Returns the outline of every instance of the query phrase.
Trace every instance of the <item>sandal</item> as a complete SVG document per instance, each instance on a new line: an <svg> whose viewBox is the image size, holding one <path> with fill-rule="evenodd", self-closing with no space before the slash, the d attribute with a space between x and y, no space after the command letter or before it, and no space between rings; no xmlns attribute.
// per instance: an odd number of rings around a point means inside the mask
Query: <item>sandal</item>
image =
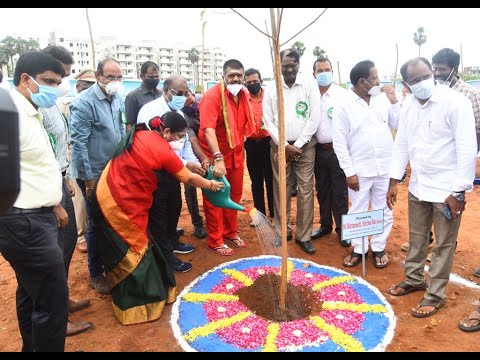
<svg viewBox="0 0 480 360"><path fill-rule="evenodd" d="M246 244L240 237L236 236L237 237L229 238L224 238L224 241L229 243L230 244L234 247L239 248L244 248L247 246Z"/></svg>
<svg viewBox="0 0 480 360"><path fill-rule="evenodd" d="M479 277L480 277L480 268L477 268L474 272L474 276Z"/></svg>
<svg viewBox="0 0 480 360"><path fill-rule="evenodd" d="M470 314L465 318L458 324L459 329L466 332L472 332L480 330L480 307L478 307L475 311ZM473 325L469 326L462 324L467 322L472 323L473 321Z"/></svg>
<svg viewBox="0 0 480 360"><path fill-rule="evenodd" d="M413 286L408 284L404 281L402 281L402 282L388 289L387 292L389 295L396 296L401 296L406 295L413 292L426 290L427 286L424 282L421 286ZM399 288L403 289L403 291L395 293L392 291L398 288Z"/></svg>
<svg viewBox="0 0 480 360"><path fill-rule="evenodd" d="M343 262L343 266L348 267L352 267L356 266L360 263L362 262L362 254L359 253L353 252L349 255L350 257L347 262L346 258ZM349 264L353 259L356 259L353 263ZM367 258L368 252L365 254L365 258Z"/></svg>
<svg viewBox="0 0 480 360"><path fill-rule="evenodd" d="M372 251L373 257L373 264L376 268L381 269L387 267L388 263L388 259L387 257L387 262L384 264L378 263L376 259L378 258L381 262L381 260L385 255L386 257L385 250L381 250L383 251Z"/></svg>
<svg viewBox="0 0 480 360"><path fill-rule="evenodd" d="M446 299L437 300L433 300L425 299L424 297L416 307L411 310L412 315L415 317L419 318L423 318L431 316L435 314L440 308L444 307L446 303ZM428 312L419 312L420 307L433 307L434 309Z"/></svg>
<svg viewBox="0 0 480 360"><path fill-rule="evenodd" d="M235 252L229 247L225 244L222 244L222 245L212 248L208 247L209 250L214 252L219 255L226 256L231 256L235 254Z"/></svg>

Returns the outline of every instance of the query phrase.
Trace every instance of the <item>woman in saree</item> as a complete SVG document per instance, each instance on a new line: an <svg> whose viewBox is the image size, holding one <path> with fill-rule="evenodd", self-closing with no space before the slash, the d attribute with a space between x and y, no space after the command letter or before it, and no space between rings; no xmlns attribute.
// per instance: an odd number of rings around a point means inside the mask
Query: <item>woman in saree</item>
<svg viewBox="0 0 480 360"><path fill-rule="evenodd" d="M223 183L208 180L191 172L185 167L180 159L169 147L169 142L181 140L186 135L187 125L185 119L175 112L167 112L161 118L155 117L142 129L141 125L132 131L120 146L117 152L104 169L94 189L94 194L91 198L95 221L98 226L97 236L107 279L110 285L114 312L120 322L125 325L155 321L161 316L164 306L176 300L176 284L174 276L164 257L147 230L148 220L148 212L153 200L153 193L157 188L157 178L154 171L166 171L174 176L180 181L189 185L217 191L223 187Z"/></svg>

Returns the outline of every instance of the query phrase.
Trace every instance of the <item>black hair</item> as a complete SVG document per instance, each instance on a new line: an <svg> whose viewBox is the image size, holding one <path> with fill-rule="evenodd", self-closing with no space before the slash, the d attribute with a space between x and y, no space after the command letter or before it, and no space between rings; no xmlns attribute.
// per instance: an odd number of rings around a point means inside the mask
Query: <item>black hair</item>
<svg viewBox="0 0 480 360"><path fill-rule="evenodd" d="M20 79L22 74L25 73L29 75L34 78L39 74L43 73L46 71L51 71L59 75L63 78L65 74L64 68L60 62L52 56L44 52L40 51L32 51L26 53L19 57L18 62L17 60L13 81L14 85L17 86L20 84Z"/></svg>
<svg viewBox="0 0 480 360"><path fill-rule="evenodd" d="M373 61L369 60L365 60L356 64L352 69L350 73L350 79L351 83L355 86L357 85L360 78L362 78L366 80L370 75L370 69L374 67L375 67L375 65Z"/></svg>
<svg viewBox="0 0 480 360"><path fill-rule="evenodd" d="M65 47L53 45L49 45L41 51L51 55L63 64L66 65L70 65L74 64L74 60L72 55L71 54Z"/></svg>
<svg viewBox="0 0 480 360"><path fill-rule="evenodd" d="M327 62L329 63L331 68L332 68L333 71L333 68L331 62L328 58L320 57L322 58L317 58L314 63L313 66L313 70L315 73L316 65L319 62Z"/></svg>
<svg viewBox="0 0 480 360"><path fill-rule="evenodd" d="M236 69L240 69L244 70L244 68L243 64L239 61L235 59L230 59L225 62L223 66L223 73L225 76L228 67L229 68Z"/></svg>
<svg viewBox="0 0 480 360"><path fill-rule="evenodd" d="M244 75L246 76L244 77L249 76L256 74L258 75L260 81L262 80L261 75L259 71L259 70L252 68L250 68L246 70Z"/></svg>
<svg viewBox="0 0 480 360"><path fill-rule="evenodd" d="M142 74L146 74L147 73L149 68L156 68L154 69L159 70L159 67L155 62L151 61L146 61L146 62L142 64L140 73Z"/></svg>
<svg viewBox="0 0 480 360"><path fill-rule="evenodd" d="M400 69L400 73L402 77L403 81L407 82L407 76L408 78L407 71L409 66L414 66L420 62L420 61L425 63L431 71L432 67L430 63L426 58L422 57L417 57L412 59L411 59L404 63Z"/></svg>
<svg viewBox="0 0 480 360"><path fill-rule="evenodd" d="M120 66L119 62L116 60L112 58L108 58L99 62L97 66L97 71L101 74L99 75L104 75L104 67L107 62L114 62L118 64Z"/></svg>
<svg viewBox="0 0 480 360"><path fill-rule="evenodd" d="M282 61L285 55L286 56L294 59L296 63L299 63L300 61L300 56L299 52L295 49L291 48L287 49L285 49L280 52L280 61Z"/></svg>
<svg viewBox="0 0 480 360"><path fill-rule="evenodd" d="M437 64L446 64L452 69L458 67L460 63L460 55L456 52L453 50L449 48L444 48L436 53L433 57L432 59L432 63Z"/></svg>
<svg viewBox="0 0 480 360"><path fill-rule="evenodd" d="M183 130L187 127L187 123L184 117L176 112L172 111L169 111L164 114L161 117L162 123L163 121L162 129L168 128L173 132L178 132Z"/></svg>

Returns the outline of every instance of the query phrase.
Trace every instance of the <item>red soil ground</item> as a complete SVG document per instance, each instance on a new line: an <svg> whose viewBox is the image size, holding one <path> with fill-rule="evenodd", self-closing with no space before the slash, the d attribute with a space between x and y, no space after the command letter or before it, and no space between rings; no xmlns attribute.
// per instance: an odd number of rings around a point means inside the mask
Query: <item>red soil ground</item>
<svg viewBox="0 0 480 360"><path fill-rule="evenodd" d="M399 199L394 210L394 225L387 247L387 254L391 262L386 269L374 269L371 258L367 258L365 279L381 291L393 307L397 320L395 335L386 351L480 351L479 333L465 333L457 328L458 321L480 305L480 291L462 286L451 282L447 289L447 305L432 317L421 319L411 317L410 310L422 299L422 293L418 292L396 298L386 294L387 288L403 279L402 263L406 255L399 246L408 239L407 206L407 183L399 186ZM72 299L91 298L92 306L70 316L72 320L80 319L93 322L95 327L82 334L67 338L66 351L134 351L138 352L159 351L183 351L174 338L170 322L171 307L166 307L161 319L152 323L123 327L114 316L109 296L100 295L88 287L87 256L76 251L71 266L69 284ZM193 268L190 272L176 275L178 292L200 275L223 262L263 254L254 229L249 226L250 220L247 214L241 213L238 219L241 237L249 243L245 249L236 249L236 255L229 257L222 257L207 250L206 242L193 237L193 227L185 204L179 225L186 229L181 241L195 244L196 249L193 253L181 256L184 261L192 262ZM480 260L478 215L480 211L480 187L476 187L472 192L467 194L467 209L463 216L452 272L477 283L480 279L473 276L474 269L480 266ZM20 351L21 341L16 315L15 300L16 278L9 264L0 255L0 351ZM308 256L293 241L289 242L288 249L290 257L304 258L314 262L343 269L342 262L350 250L340 246L337 234L332 234L314 242L316 253ZM243 204L252 206L250 181L246 173ZM318 227L319 221L318 205L316 201L314 227ZM361 275L361 265L347 270L355 275ZM291 211L293 219L295 219L295 211Z"/></svg>

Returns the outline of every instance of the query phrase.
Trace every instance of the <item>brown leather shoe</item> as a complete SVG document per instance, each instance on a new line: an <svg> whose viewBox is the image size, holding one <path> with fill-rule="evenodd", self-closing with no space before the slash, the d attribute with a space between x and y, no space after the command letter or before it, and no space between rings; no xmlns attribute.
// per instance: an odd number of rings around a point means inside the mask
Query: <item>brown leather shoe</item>
<svg viewBox="0 0 480 360"><path fill-rule="evenodd" d="M86 331L93 327L93 324L90 322L80 321L72 321L68 320L66 334L67 337L76 335Z"/></svg>
<svg viewBox="0 0 480 360"><path fill-rule="evenodd" d="M73 313L77 311L81 310L89 306L90 306L90 301L89 299L81 300L75 300L69 299L69 313Z"/></svg>

